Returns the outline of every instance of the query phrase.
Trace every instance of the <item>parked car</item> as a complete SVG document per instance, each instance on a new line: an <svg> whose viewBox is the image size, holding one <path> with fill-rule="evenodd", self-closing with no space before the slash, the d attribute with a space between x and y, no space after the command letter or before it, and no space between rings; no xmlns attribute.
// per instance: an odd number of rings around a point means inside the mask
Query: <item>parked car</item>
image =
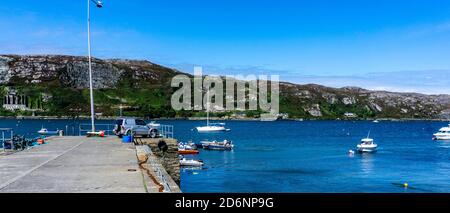
<svg viewBox="0 0 450 213"><path fill-rule="evenodd" d="M120 138L124 136L125 135L130 135L137 136L154 138L158 137L158 129L149 125L147 125L145 121L140 119L128 118L121 118L116 121L116 124L114 129L114 133Z"/></svg>

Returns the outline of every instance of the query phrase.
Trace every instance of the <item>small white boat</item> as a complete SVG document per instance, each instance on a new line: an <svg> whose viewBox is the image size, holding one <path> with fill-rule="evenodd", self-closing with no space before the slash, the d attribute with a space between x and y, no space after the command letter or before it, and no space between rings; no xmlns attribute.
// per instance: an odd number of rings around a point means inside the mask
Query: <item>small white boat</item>
<svg viewBox="0 0 450 213"><path fill-rule="evenodd" d="M195 144L191 143L186 144L181 142L181 143L178 144L178 148L182 150L197 150L197 148Z"/></svg>
<svg viewBox="0 0 450 213"><path fill-rule="evenodd" d="M184 157L181 161L180 159L180 166L195 167L200 167L204 165L204 163L202 161L198 160L189 159L189 160L185 158Z"/></svg>
<svg viewBox="0 0 450 213"><path fill-rule="evenodd" d="M203 133L212 132L216 132L229 131L229 130L225 128L224 124L215 124L211 123L210 125L209 122L207 126L199 127L196 128L198 132Z"/></svg>
<svg viewBox="0 0 450 213"><path fill-rule="evenodd" d="M433 140L450 140L450 123L448 127L444 127L439 130L439 132L434 134Z"/></svg>
<svg viewBox="0 0 450 213"><path fill-rule="evenodd" d="M367 153L376 152L378 147L378 145L374 143L374 140L368 137L369 138L362 139L361 143L358 146L357 144L357 148L358 152L363 153Z"/></svg>
<svg viewBox="0 0 450 213"><path fill-rule="evenodd" d="M59 130L55 131L49 131L48 129L44 128L42 128L42 129L38 131L38 134L43 135L55 135L59 134Z"/></svg>
<svg viewBox="0 0 450 213"><path fill-rule="evenodd" d="M374 120L373 123L380 123L380 121L378 120Z"/></svg>

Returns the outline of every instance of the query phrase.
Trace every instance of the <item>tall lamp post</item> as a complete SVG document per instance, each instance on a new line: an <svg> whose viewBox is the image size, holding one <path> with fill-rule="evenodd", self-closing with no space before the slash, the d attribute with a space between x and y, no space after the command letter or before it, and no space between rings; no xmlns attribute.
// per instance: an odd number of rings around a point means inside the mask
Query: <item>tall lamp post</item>
<svg viewBox="0 0 450 213"><path fill-rule="evenodd" d="M92 68L91 49L91 36L90 17L90 9L91 3L95 4L97 8L101 8L103 7L103 3L101 1L87 0L88 6L88 50L89 70L89 74L90 94L90 101L91 113L91 117L92 133L96 132L95 131L95 120L94 101L93 89L92 72Z"/></svg>

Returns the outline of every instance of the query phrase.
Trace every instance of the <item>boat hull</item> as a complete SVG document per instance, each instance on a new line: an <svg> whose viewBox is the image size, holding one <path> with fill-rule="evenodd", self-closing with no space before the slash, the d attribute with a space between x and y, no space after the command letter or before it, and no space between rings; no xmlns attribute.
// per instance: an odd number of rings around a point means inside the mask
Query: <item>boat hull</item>
<svg viewBox="0 0 450 213"><path fill-rule="evenodd" d="M372 153L377 152L377 149L367 149L361 148L363 149L358 149L358 152L361 153Z"/></svg>
<svg viewBox="0 0 450 213"><path fill-rule="evenodd" d="M211 145L207 145L205 146L204 144L203 148L206 150L210 150L223 151L229 151L233 149L233 147L227 146Z"/></svg>
<svg viewBox="0 0 450 213"><path fill-rule="evenodd" d="M208 150L226 151L229 151L233 149L234 147L233 143L228 141L219 142L213 141L214 142L204 141L202 142L201 142L203 149Z"/></svg>
<svg viewBox="0 0 450 213"><path fill-rule="evenodd" d="M181 160L180 162L180 166L189 167L200 167L204 165L204 163L199 161L189 160Z"/></svg>
<svg viewBox="0 0 450 213"><path fill-rule="evenodd" d="M59 133L59 131L38 131L38 134L43 135L58 135Z"/></svg>
<svg viewBox="0 0 450 213"><path fill-rule="evenodd" d="M180 150L179 149L178 154L183 155L187 155L189 154L194 155L199 154L199 151L197 150Z"/></svg>
<svg viewBox="0 0 450 213"><path fill-rule="evenodd" d="M228 130L224 127L208 126L204 127L198 127L196 128L198 132L202 133L215 132L221 132L226 131Z"/></svg>
<svg viewBox="0 0 450 213"><path fill-rule="evenodd" d="M357 149L358 152L363 153L371 153L376 152L378 147L376 146L358 146Z"/></svg>
<svg viewBox="0 0 450 213"><path fill-rule="evenodd" d="M434 140L450 140L450 135L444 134L446 135L442 134L444 135L439 134L435 134L434 136Z"/></svg>

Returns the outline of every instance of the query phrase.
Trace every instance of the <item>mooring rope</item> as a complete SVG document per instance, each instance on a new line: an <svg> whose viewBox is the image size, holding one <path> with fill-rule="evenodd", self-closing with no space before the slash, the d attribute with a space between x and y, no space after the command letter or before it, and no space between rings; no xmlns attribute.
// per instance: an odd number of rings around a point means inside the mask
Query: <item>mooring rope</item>
<svg viewBox="0 0 450 213"><path fill-rule="evenodd" d="M145 170L147 174L156 185L159 186L159 192L164 192L164 185L159 182L156 177L152 174L148 168L146 168L144 164L146 164L148 160L144 162L141 162L139 163L139 167L143 170Z"/></svg>

